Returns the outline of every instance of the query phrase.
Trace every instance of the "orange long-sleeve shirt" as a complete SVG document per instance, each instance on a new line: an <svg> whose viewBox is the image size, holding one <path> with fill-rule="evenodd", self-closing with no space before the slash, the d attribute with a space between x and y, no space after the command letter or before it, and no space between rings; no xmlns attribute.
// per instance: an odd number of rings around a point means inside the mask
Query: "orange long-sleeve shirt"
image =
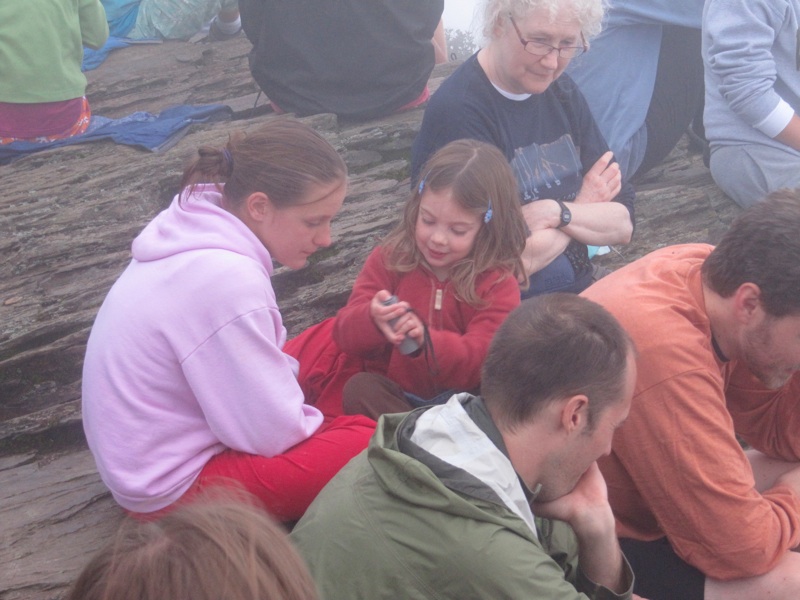
<svg viewBox="0 0 800 600"><path fill-rule="evenodd" d="M617 518L619 536L651 541L666 535L678 555L710 577L726 580L758 575L771 570L786 551L800 544L800 498L789 486L776 486L760 494L755 488L752 469L736 438L737 432L755 448L771 456L794 461L800 460L800 378L796 375L781 390L767 390L737 361L725 362L715 352L702 289L701 266L713 247L699 244L669 247L656 251L596 283L582 294L606 307L620 321L636 343L639 352L637 385L629 418L615 435L612 452L600 465L607 482L611 504Z"/></svg>

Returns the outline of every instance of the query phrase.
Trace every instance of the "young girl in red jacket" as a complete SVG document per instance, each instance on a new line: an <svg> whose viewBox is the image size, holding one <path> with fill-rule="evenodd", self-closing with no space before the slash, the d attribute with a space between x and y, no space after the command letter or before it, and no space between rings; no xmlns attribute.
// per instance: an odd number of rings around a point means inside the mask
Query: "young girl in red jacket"
<svg viewBox="0 0 800 600"><path fill-rule="evenodd" d="M520 301L520 281L526 280L520 257L528 234L519 203L518 185L506 158L495 146L473 140L458 140L440 149L427 163L404 210L403 219L368 258L355 283L348 302L335 317L313 327L285 345L284 350L297 357L301 365L300 378L308 403L313 403L329 418L342 413L361 413L375 418L385 412L402 412L424 404L445 402L454 392L475 390L479 384L480 369L495 330Z"/></svg>

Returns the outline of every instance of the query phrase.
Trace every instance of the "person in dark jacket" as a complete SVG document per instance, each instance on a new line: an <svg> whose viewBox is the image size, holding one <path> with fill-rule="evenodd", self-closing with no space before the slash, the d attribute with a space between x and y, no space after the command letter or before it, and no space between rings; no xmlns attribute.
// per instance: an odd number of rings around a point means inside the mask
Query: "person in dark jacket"
<svg viewBox="0 0 800 600"><path fill-rule="evenodd" d="M343 118L370 119L422 104L428 97L427 83L435 61L435 50L432 41L443 12L443 0L290 0L239 0L243 30L253 46L249 59L252 76L277 111L291 112L301 116L322 113L333 113Z"/></svg>

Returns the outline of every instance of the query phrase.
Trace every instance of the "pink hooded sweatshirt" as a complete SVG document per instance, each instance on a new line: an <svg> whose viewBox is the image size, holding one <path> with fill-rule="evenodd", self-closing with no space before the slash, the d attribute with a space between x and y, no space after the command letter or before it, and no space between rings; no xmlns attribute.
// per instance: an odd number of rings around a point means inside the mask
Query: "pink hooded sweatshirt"
<svg viewBox="0 0 800 600"><path fill-rule="evenodd" d="M209 459L227 448L268 457L278 455L312 435L324 420L319 410L306 404L296 378L298 363L281 350L287 336L271 284L272 262L268 251L242 221L221 207L221 195L213 185L203 185L181 204L176 197L170 207L155 217L132 243L133 260L111 289L98 314L89 338L83 373L83 419L86 436L102 478L119 504L134 512L158 511L177 500L191 485Z"/></svg>

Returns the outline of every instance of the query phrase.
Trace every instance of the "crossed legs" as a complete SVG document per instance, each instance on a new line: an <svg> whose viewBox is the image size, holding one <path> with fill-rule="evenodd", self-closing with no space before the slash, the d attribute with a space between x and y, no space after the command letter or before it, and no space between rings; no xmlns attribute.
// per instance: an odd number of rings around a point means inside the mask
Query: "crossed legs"
<svg viewBox="0 0 800 600"><path fill-rule="evenodd" d="M705 582L705 593L704 600L751 600L765 598L772 600L796 600L800 595L800 552L788 552L773 570L761 576L724 582L707 578ZM747 454L753 468L757 490L762 491L771 488L778 478L792 471L800 472L800 464L771 459L756 451L750 449Z"/></svg>

